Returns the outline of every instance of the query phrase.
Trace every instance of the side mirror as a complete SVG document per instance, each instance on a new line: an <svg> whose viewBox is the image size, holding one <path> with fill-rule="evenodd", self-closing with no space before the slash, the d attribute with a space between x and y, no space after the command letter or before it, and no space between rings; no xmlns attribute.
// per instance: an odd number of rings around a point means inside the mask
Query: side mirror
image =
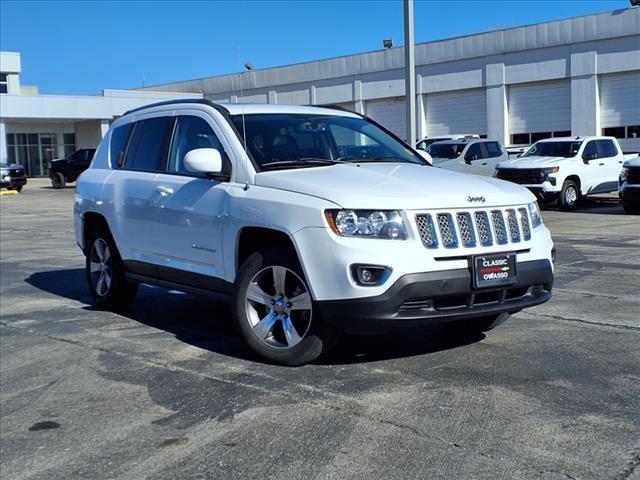
<svg viewBox="0 0 640 480"><path fill-rule="evenodd" d="M583 154L583 160L586 162L588 162L597 158L597 154L593 153L589 154Z"/></svg>
<svg viewBox="0 0 640 480"><path fill-rule="evenodd" d="M425 151L420 149L417 150L417 151L424 160L428 162L429 165L433 165L433 161L431 155Z"/></svg>
<svg viewBox="0 0 640 480"><path fill-rule="evenodd" d="M222 158L220 153L217 149L211 148L199 148L190 151L185 155L184 164L187 170L192 172L208 174L220 174L222 171Z"/></svg>

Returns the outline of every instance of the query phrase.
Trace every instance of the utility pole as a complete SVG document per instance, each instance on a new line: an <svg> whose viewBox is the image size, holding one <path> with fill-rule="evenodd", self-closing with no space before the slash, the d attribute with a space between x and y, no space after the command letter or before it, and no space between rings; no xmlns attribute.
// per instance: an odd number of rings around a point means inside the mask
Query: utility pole
<svg viewBox="0 0 640 480"><path fill-rule="evenodd" d="M416 141L416 106L415 101L416 97L415 76L414 31L414 0L403 0L404 4L404 35L405 39L404 43L405 65L405 87L406 109L406 131L407 143L413 146Z"/></svg>

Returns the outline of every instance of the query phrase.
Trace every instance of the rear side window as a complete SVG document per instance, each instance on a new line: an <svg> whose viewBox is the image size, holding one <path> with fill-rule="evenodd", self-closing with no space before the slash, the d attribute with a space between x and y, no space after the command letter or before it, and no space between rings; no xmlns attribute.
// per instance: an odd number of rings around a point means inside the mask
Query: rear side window
<svg viewBox="0 0 640 480"><path fill-rule="evenodd" d="M124 162L124 157L130 134L134 124L130 123L114 129L111 135L110 156L112 167L117 168L121 168Z"/></svg>
<svg viewBox="0 0 640 480"><path fill-rule="evenodd" d="M497 157L502 155L502 150L500 146L497 142L487 142L486 141L485 146L487 153L487 157L490 158Z"/></svg>
<svg viewBox="0 0 640 480"><path fill-rule="evenodd" d="M173 125L173 117L158 117L137 122L133 135L130 142L125 163L127 169L142 171L156 172L163 169L167 146L171 133Z"/></svg>
<svg viewBox="0 0 640 480"><path fill-rule="evenodd" d="M617 149L612 140L599 140L597 141L600 154L600 158L605 158L614 157L618 154Z"/></svg>

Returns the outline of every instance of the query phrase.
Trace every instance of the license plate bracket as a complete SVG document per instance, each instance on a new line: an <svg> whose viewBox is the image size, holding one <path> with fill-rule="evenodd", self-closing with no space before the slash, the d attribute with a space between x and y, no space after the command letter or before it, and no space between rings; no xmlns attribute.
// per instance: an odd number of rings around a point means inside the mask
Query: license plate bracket
<svg viewBox="0 0 640 480"><path fill-rule="evenodd" d="M472 274L474 287L478 289L484 288L499 287L511 285L517 282L516 259L516 254L512 252L506 253L473 256L472 262Z"/></svg>

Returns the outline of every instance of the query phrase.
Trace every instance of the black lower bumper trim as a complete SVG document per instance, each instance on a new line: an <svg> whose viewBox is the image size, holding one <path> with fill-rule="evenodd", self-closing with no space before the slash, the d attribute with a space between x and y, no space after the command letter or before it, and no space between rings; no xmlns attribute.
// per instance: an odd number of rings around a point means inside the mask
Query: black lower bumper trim
<svg viewBox="0 0 640 480"><path fill-rule="evenodd" d="M472 285L472 277L469 269L461 269L403 275L384 293L378 296L349 300L323 301L317 302L317 307L324 318L338 325L349 327L383 327L397 325L421 324L427 322L443 322L498 314L504 312L514 313L523 309L546 302L550 299L553 280L552 266L547 259L517 263L518 278L517 283L504 288L484 289L474 289Z"/></svg>
<svg viewBox="0 0 640 480"><path fill-rule="evenodd" d="M536 197L540 202L550 202L557 199L561 192L552 192L546 191L541 187L527 187Z"/></svg>
<svg viewBox="0 0 640 480"><path fill-rule="evenodd" d="M640 187L638 188L626 188L620 193L620 197L624 203L635 204L640 204Z"/></svg>

